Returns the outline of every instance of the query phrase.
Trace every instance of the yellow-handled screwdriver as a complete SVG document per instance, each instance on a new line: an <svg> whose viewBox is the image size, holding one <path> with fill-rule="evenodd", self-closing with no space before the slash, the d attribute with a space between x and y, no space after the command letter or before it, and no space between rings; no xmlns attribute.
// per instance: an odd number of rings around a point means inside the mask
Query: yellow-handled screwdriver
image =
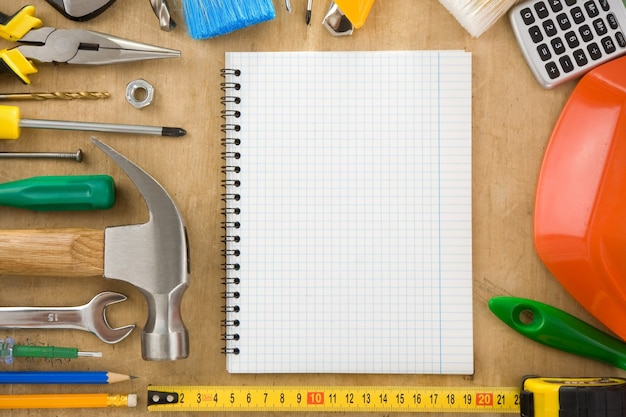
<svg viewBox="0 0 626 417"><path fill-rule="evenodd" d="M18 139L22 128L38 128L62 130L71 130L120 133L142 134L175 137L185 136L186 132L184 129L177 127L165 127L149 126L86 122L47 120L21 119L21 115L19 107L15 106L0 106L0 139Z"/></svg>

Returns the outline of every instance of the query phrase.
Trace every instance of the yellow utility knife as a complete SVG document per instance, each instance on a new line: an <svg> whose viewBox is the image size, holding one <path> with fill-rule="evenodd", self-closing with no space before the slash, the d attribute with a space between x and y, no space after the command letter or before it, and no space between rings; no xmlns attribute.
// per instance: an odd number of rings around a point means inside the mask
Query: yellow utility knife
<svg viewBox="0 0 626 417"><path fill-rule="evenodd" d="M373 4L374 0L333 0L327 13L323 21L323 25L335 36L342 36L351 35L355 29L362 27Z"/></svg>

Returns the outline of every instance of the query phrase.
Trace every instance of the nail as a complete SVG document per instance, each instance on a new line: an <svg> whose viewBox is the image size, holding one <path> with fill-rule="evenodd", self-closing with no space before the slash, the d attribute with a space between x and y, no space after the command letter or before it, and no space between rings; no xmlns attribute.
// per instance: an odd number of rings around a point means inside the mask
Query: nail
<svg viewBox="0 0 626 417"><path fill-rule="evenodd" d="M9 152L0 152L0 158L29 158L52 159L72 159L78 162L82 162L83 158L83 152L80 148L75 152Z"/></svg>

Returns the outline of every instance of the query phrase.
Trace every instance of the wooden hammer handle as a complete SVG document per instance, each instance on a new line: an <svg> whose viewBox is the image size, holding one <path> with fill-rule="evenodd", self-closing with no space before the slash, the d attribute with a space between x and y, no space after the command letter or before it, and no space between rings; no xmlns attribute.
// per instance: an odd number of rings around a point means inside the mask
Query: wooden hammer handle
<svg viewBox="0 0 626 417"><path fill-rule="evenodd" d="M104 231L95 229L73 228L61 229L5 230L0 232L0 274L7 275L22 275L68 277L102 276L104 272Z"/></svg>

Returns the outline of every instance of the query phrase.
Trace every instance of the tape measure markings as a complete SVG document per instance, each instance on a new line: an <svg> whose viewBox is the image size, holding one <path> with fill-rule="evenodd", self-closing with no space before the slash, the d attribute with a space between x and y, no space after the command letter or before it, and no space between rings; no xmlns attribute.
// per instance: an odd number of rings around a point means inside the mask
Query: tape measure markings
<svg viewBox="0 0 626 417"><path fill-rule="evenodd" d="M357 412L453 412L520 413L520 389L508 387L430 387L408 386L283 386L149 386L148 391L148 411L291 411L330 411Z"/></svg>

